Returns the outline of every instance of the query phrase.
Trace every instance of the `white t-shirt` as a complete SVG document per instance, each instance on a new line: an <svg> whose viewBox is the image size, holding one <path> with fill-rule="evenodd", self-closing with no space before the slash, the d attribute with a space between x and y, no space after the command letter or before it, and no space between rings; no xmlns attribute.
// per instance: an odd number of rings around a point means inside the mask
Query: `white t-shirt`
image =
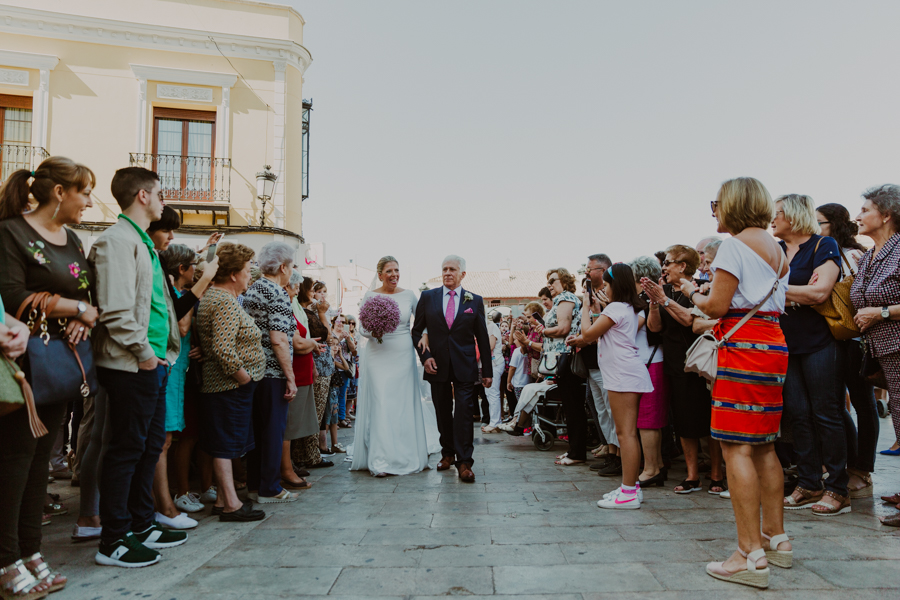
<svg viewBox="0 0 900 600"><path fill-rule="evenodd" d="M511 355L510 368L516 368L512 378L512 383L513 387L523 387L531 382L530 377L525 370L525 358L518 347L516 347Z"/></svg>
<svg viewBox="0 0 900 600"><path fill-rule="evenodd" d="M635 344L638 349L638 354L641 361L646 365L649 360L653 357L651 364L662 362L664 358L662 344L658 345L654 354L653 347L649 345L647 335L647 328L646 324L638 330L635 336Z"/></svg>
<svg viewBox="0 0 900 600"><path fill-rule="evenodd" d="M738 287L731 302L730 308L743 309L752 309L769 293L775 281L776 273L766 261L745 243L735 237L730 237L723 241L710 268L713 273L721 269L733 275L739 280ZM786 294L790 272L788 270L775 291L760 309L761 312L771 312L784 313Z"/></svg>
<svg viewBox="0 0 900 600"><path fill-rule="evenodd" d="M841 268L841 272L840 281L852 274L855 275L858 271L858 261L864 254L863 252L857 249L849 248L842 248L841 251L843 255L840 262Z"/></svg>
<svg viewBox="0 0 900 600"><path fill-rule="evenodd" d="M488 322L487 327L488 335L494 337L496 341L492 355L492 361L503 360L502 345L502 335L498 325L492 322Z"/></svg>

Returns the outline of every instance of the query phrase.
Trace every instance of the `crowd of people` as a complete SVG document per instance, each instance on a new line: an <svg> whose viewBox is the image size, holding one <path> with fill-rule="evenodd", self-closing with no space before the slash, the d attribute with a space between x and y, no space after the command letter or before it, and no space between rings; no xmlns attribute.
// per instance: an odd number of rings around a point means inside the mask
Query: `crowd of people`
<svg viewBox="0 0 900 600"><path fill-rule="evenodd" d="M117 170L110 187L122 213L86 252L68 225L79 224L97 181L89 168L55 156L32 171L14 171L0 190L0 299L4 308L0 347L24 402L0 401L0 589L4 598L37 598L65 587L67 578L50 567L41 552L41 525L66 509L47 494L48 477L69 478L82 492L73 542L100 540L94 560L101 565L142 568L160 561L160 550L184 544L207 504L223 523L262 520L265 504L294 502L311 487L310 470L335 466L329 458L348 452L338 440L338 429L351 427L356 410L360 336L355 318L339 314L327 303L327 286L300 274L290 245L272 241L258 251L213 235L203 249L172 243L180 218L163 201L158 175L135 166ZM526 435L547 393L560 398L568 446L555 465L588 468L622 482L597 502L604 509L640 509L645 487L666 486L673 457L683 455L688 474L671 489L681 495L705 490L732 501L739 547L726 561L706 566L715 578L766 588L770 564L789 569L794 554L783 524L783 511L808 509L822 518L850 513L853 499L870 497L879 426L874 386L888 389L895 434L900 430L900 186L885 185L867 190L855 220L841 204L816 205L809 196L791 194L775 198L754 178L725 181L711 205L719 236L619 263L603 252L588 257L581 283L567 268L549 269L546 285L516 318L489 313L480 364L494 375L480 374L473 405L484 434ZM388 294L396 288L396 259L387 256L378 267ZM451 287L446 325L480 311L456 311ZM455 259L449 281L462 282L466 263ZM56 370L53 378L35 376L48 359ZM474 482L470 461L461 460L460 477ZM407 323L416 306L414 294L404 312ZM868 236L875 246L861 246L856 235ZM900 493L883 499L900 507ZM900 512L883 523L900 526ZM900 454L900 441L884 453Z"/></svg>

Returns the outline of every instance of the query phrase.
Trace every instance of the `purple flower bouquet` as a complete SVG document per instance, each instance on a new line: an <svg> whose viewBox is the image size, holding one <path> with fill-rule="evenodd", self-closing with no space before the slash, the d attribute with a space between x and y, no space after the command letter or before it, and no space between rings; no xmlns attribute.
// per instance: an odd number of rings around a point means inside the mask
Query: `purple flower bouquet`
<svg viewBox="0 0 900 600"><path fill-rule="evenodd" d="M398 304L392 299L383 295L374 295L364 303L360 310L359 317L360 324L374 336L379 343L383 343L383 336L396 330L400 320L400 310Z"/></svg>

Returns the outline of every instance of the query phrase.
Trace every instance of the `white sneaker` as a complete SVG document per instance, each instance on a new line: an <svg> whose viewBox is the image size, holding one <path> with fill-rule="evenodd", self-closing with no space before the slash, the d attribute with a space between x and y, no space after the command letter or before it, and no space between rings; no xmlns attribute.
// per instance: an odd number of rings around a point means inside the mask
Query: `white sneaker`
<svg viewBox="0 0 900 600"><path fill-rule="evenodd" d="M191 529L198 526L198 522L184 513L180 513L176 518L170 518L162 514L157 512L155 518L158 523L163 526L170 529L183 530Z"/></svg>
<svg viewBox="0 0 900 600"><path fill-rule="evenodd" d="M731 497L730 490L726 490L726 491L720 493L718 497L725 499L730 499Z"/></svg>
<svg viewBox="0 0 900 600"><path fill-rule="evenodd" d="M174 503L177 508L182 511L188 513L200 512L204 509L204 505L200 501L199 495L190 492L183 495L175 496Z"/></svg>
<svg viewBox="0 0 900 600"><path fill-rule="evenodd" d="M83 527L76 525L75 526L71 539L76 543L92 540L95 540L99 539L102 531L102 527Z"/></svg>
<svg viewBox="0 0 900 600"><path fill-rule="evenodd" d="M622 487L614 489L614 490L603 495L603 499L609 499L613 498L617 495L621 488ZM639 487L637 493L638 499L641 503L644 501L642 488Z"/></svg>
<svg viewBox="0 0 900 600"><path fill-rule="evenodd" d="M200 497L200 502L205 504L214 503L217 501L217 490L216 486L210 486Z"/></svg>
<svg viewBox="0 0 900 600"><path fill-rule="evenodd" d="M633 494L626 494L621 491L621 489L617 489L614 497L609 498L605 497L597 503L598 507L608 509L640 509L641 503L637 493Z"/></svg>

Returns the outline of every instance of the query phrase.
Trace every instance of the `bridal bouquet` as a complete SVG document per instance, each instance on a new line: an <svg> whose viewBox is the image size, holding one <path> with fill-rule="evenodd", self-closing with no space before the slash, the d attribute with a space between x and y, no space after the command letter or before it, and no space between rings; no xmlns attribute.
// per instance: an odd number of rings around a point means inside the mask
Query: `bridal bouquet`
<svg viewBox="0 0 900 600"><path fill-rule="evenodd" d="M383 295L374 295L364 303L360 310L359 317L360 324L374 336L379 343L383 343L383 336L396 330L400 320L400 310L398 304L392 299Z"/></svg>

